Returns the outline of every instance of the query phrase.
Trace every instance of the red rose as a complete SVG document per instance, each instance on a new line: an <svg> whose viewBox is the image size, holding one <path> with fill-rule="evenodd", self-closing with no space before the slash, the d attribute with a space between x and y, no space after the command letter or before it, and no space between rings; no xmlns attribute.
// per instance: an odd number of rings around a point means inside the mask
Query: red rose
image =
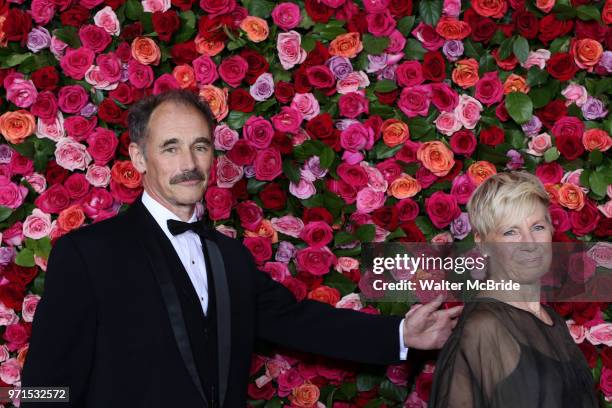
<svg viewBox="0 0 612 408"><path fill-rule="evenodd" d="M194 59L200 56L197 52L195 48L195 44L193 40L190 41L173 45L171 50L171 54L173 61L176 65L185 64L191 64Z"/></svg>
<svg viewBox="0 0 612 408"><path fill-rule="evenodd" d="M125 111L109 98L105 98L101 103L98 108L98 114L99 118L108 123L116 124L124 126L127 126L127 109Z"/></svg>
<svg viewBox="0 0 612 408"><path fill-rule="evenodd" d="M194 1L195 0L171 0L171 4L176 7L178 8L182 11L187 11L191 9L193 5Z"/></svg>
<svg viewBox="0 0 612 408"><path fill-rule="evenodd" d="M214 221L229 218L232 208L235 203L235 199L232 193L229 189L221 188L216 186L212 186L207 188L205 195L205 201L209 218Z"/></svg>
<svg viewBox="0 0 612 408"><path fill-rule="evenodd" d="M412 14L413 5L412 0L392 0L388 6L389 10L391 14L399 19L405 16L408 16Z"/></svg>
<svg viewBox="0 0 612 408"><path fill-rule="evenodd" d="M63 182L68 176L70 174L68 170L58 165L55 160L50 160L47 165L45 171L45 177L49 185Z"/></svg>
<svg viewBox="0 0 612 408"><path fill-rule="evenodd" d="M16 351L27 343L30 337L31 333L31 323L25 322L18 322L20 323L11 324L7 326L2 338L8 342L8 347L10 351Z"/></svg>
<svg viewBox="0 0 612 408"><path fill-rule="evenodd" d="M296 261L298 270L305 271L317 276L321 276L327 274L332 266L336 264L337 260L335 255L326 247L318 248L306 247L306 248L298 250L296 257Z"/></svg>
<svg viewBox="0 0 612 408"><path fill-rule="evenodd" d="M388 92L382 92L376 91L374 92L380 103L386 105L393 106L398 97L400 92L400 88L397 88L393 90Z"/></svg>
<svg viewBox="0 0 612 408"><path fill-rule="evenodd" d="M3 30L6 36L6 40L11 41L20 41L21 46L25 46L28 34L31 30L32 26L32 19L29 13L27 13L18 8L14 7L8 9L4 23Z"/></svg>
<svg viewBox="0 0 612 408"><path fill-rule="evenodd" d="M338 290L334 288L328 286L322 285L308 293L307 298L313 300L335 306L338 301L340 300L341 296Z"/></svg>
<svg viewBox="0 0 612 408"><path fill-rule="evenodd" d="M311 137L322 141L332 148L337 145L339 146L339 136L337 130L334 126L332 116L326 112L316 116L306 123L306 130Z"/></svg>
<svg viewBox="0 0 612 408"><path fill-rule="evenodd" d="M518 10L513 13L512 17L517 30L519 34L528 39L533 39L537 36L539 28L539 22L536 16L530 12L526 10Z"/></svg>
<svg viewBox="0 0 612 408"><path fill-rule="evenodd" d="M495 60L497 65L502 69L508 71L513 70L516 66L518 64L518 60L514 54L512 54L508 57L505 59L501 59L499 56L499 48L495 48L491 53Z"/></svg>
<svg viewBox="0 0 612 408"><path fill-rule="evenodd" d="M279 102L284 104L288 103L292 100L295 95L295 91L294 87L292 83L283 81L279 81L275 86L274 93L276 98Z"/></svg>
<svg viewBox="0 0 612 408"><path fill-rule="evenodd" d="M137 37L142 35L143 31L143 27L141 22L137 22L130 24L126 25L121 29L120 38L130 42ZM131 50L130 55L131 57Z"/></svg>
<svg viewBox="0 0 612 408"><path fill-rule="evenodd" d="M606 40L606 35L607 31L606 26L601 24L595 20L591 20L587 21L577 20L576 25L574 32L576 39L580 39L589 38L596 40L601 43L604 43Z"/></svg>
<svg viewBox="0 0 612 408"><path fill-rule="evenodd" d="M595 236L602 238L604 237L608 237L612 235L612 218L605 218L599 222L596 228L593 232Z"/></svg>
<svg viewBox="0 0 612 408"><path fill-rule="evenodd" d="M443 81L446 76L446 67L445 60L442 54L438 51L430 51L426 53L425 52L422 68L423 77L428 80L432 81L439 82Z"/></svg>
<svg viewBox="0 0 612 408"><path fill-rule="evenodd" d="M554 13L550 13L543 17L540 21L539 29L540 33L538 37L540 41L547 45L551 41L568 33L572 30L573 26L573 19L563 20L558 19Z"/></svg>
<svg viewBox="0 0 612 408"><path fill-rule="evenodd" d="M205 11L210 14L226 14L231 12L235 9L236 5L236 0L200 0L199 6Z"/></svg>
<svg viewBox="0 0 612 408"><path fill-rule="evenodd" d="M561 118L556 122L551 131L554 137L557 148L562 155L569 160L574 160L584 153L584 146L582 143L582 138L585 128L583 122L577 118L572 116L566 116Z"/></svg>
<svg viewBox="0 0 612 408"><path fill-rule="evenodd" d="M260 75L268 71L270 66L265 57L258 52L247 48L245 48L240 52L240 56L247 62L248 66L245 78L245 82L252 85Z"/></svg>
<svg viewBox="0 0 612 408"><path fill-rule="evenodd" d="M481 131L480 136L480 143L492 146L494 147L504 142L504 133L502 129L496 126L492 126L488 128Z"/></svg>
<svg viewBox="0 0 612 408"><path fill-rule="evenodd" d="M329 224L323 221L312 221L307 223L300 233L298 237L309 245L309 247L316 249L321 248L325 246L331 242L333 238L333 233L332 229Z"/></svg>
<svg viewBox="0 0 612 408"><path fill-rule="evenodd" d="M133 100L132 94L130 86L125 83L120 82L117 87L113 90L109 92L109 98L113 99L122 104L127 105L132 104Z"/></svg>
<svg viewBox="0 0 612 408"><path fill-rule="evenodd" d="M10 264L3 267L2 271L4 278L13 283L20 285L21 287L25 287L27 285L36 277L38 273L38 269L35 267L24 267L14 264Z"/></svg>
<svg viewBox="0 0 612 408"><path fill-rule="evenodd" d="M282 162L280 152L273 148L269 147L259 151L254 161L255 173L255 178L258 180L270 181L282 174Z"/></svg>
<svg viewBox="0 0 612 408"><path fill-rule="evenodd" d="M53 66L45 66L33 72L31 78L35 85L37 89L42 90L48 90L52 91L56 89L59 81L59 75L57 69Z"/></svg>
<svg viewBox="0 0 612 408"><path fill-rule="evenodd" d="M541 121L543 125L549 129L553 127L556 122L562 117L567 116L567 107L563 99L556 99L551 101L546 105L542 108L536 111L536 114Z"/></svg>
<svg viewBox="0 0 612 408"><path fill-rule="evenodd" d="M384 229L388 231L394 231L397 229L399 222L399 216L397 208L394 206L384 206L377 209L372 212L372 220L375 224Z"/></svg>
<svg viewBox="0 0 612 408"><path fill-rule="evenodd" d="M406 236L398 238L398 241L403 242L426 242L426 238L422 231L417 226L414 221L410 221L400 224L400 227Z"/></svg>
<svg viewBox="0 0 612 408"><path fill-rule="evenodd" d="M405 222L408 221L412 221L418 216L419 212L419 207L418 203L411 198L406 198L398 201L395 205L396 209L397 207L399 221Z"/></svg>
<svg viewBox="0 0 612 408"><path fill-rule="evenodd" d="M39 196L38 196L34 202L36 206L46 213L57 214L70 205L70 199L67 189L61 184L55 184L46 190Z"/></svg>
<svg viewBox="0 0 612 408"><path fill-rule="evenodd" d="M425 210L434 226L440 229L447 227L451 222L461 214L461 211L457 203L455 196L446 193L442 191L435 191L430 197L425 199Z"/></svg>
<svg viewBox="0 0 612 408"><path fill-rule="evenodd" d="M597 208L590 199L586 199L583 208L579 211L571 211L570 218L572 226L572 232L578 236L583 236L593 231L596 227L602 217Z"/></svg>
<svg viewBox="0 0 612 408"><path fill-rule="evenodd" d="M293 151L293 147L292 140L287 133L282 132L275 130L275 132L271 142L270 146L276 149L283 155L291 154Z"/></svg>
<svg viewBox="0 0 612 408"><path fill-rule="evenodd" d="M311 91L312 87L308 79L306 72L306 67L301 66L293 72L293 84L295 88L295 92L300 93L308 93Z"/></svg>
<svg viewBox="0 0 612 408"><path fill-rule="evenodd" d="M244 112L252 112L255 105L255 101L248 91L242 88L237 88L230 93L228 99L229 109Z"/></svg>
<svg viewBox="0 0 612 408"><path fill-rule="evenodd" d="M255 148L250 145L245 139L239 139L234 145L231 150L227 154L228 158L233 162L239 166L243 166L252 164L255 158L256 154Z"/></svg>
<svg viewBox="0 0 612 408"><path fill-rule="evenodd" d="M305 8L307 13L315 23L327 23L334 12L334 9L317 0L305 0Z"/></svg>
<svg viewBox="0 0 612 408"><path fill-rule="evenodd" d="M78 28L85 24L88 20L90 15L90 11L86 8L79 4L76 4L60 14L60 20L62 25L75 27Z"/></svg>
<svg viewBox="0 0 612 408"><path fill-rule="evenodd" d="M243 79L245 78L248 67L248 63L245 59L238 55L235 55L224 59L219 66L218 69L219 74L224 81L231 86L235 88L239 86Z"/></svg>
<svg viewBox="0 0 612 408"><path fill-rule="evenodd" d="M105 0L104 3L105 4L109 6L114 10L116 10L123 5L126 1L127 0Z"/></svg>
<svg viewBox="0 0 612 408"><path fill-rule="evenodd" d="M349 92L349 93L341 95L338 101L339 113L343 117L354 119L362 113L369 114L369 100L365 96L358 92Z"/></svg>
<svg viewBox="0 0 612 408"><path fill-rule="evenodd" d="M451 136L450 141L450 146L454 153L459 154L465 155L467 157L471 156L475 150L477 143L476 139L472 131L467 129L463 129L456 132Z"/></svg>
<svg viewBox="0 0 612 408"><path fill-rule="evenodd" d="M595 346L585 341L577 345L584 355L587 362L590 368L594 368L597 362L598 354L597 350Z"/></svg>
<svg viewBox="0 0 612 408"><path fill-rule="evenodd" d="M260 224L263 219L263 211L254 201L250 200L246 200L239 203L236 207L236 212L240 220L240 223L243 228L254 231L258 228Z"/></svg>
<svg viewBox="0 0 612 408"><path fill-rule="evenodd" d="M360 189L368 184L368 175L364 167L358 164L348 164L347 162L343 162L337 166L337 173L340 178L341 179L355 188Z"/></svg>
<svg viewBox="0 0 612 408"><path fill-rule="evenodd" d="M91 186L83 173L73 173L65 180L63 184L67 191L70 198L73 200L79 199L85 196L89 191Z"/></svg>
<svg viewBox="0 0 612 408"><path fill-rule="evenodd" d="M19 311L21 310L24 296L24 287L17 283L9 283L4 285L0 286L0 301L7 307Z"/></svg>
<svg viewBox="0 0 612 408"><path fill-rule="evenodd" d="M270 400L275 394L276 396L276 391L272 384L272 382L268 382L264 385L260 387L253 382L248 384L248 394L249 398L256 400Z"/></svg>
<svg viewBox="0 0 612 408"><path fill-rule="evenodd" d="M286 205L287 197L285 192L281 186L277 183L272 182L267 184L259 193L259 198L261 199L263 207L269 210L279 211L284 209Z"/></svg>
<svg viewBox="0 0 612 408"><path fill-rule="evenodd" d="M303 282L308 290L313 290L319 287L323 284L324 280L322 276L316 276L311 274L306 271L298 271L296 277L299 281Z"/></svg>
<svg viewBox="0 0 612 408"><path fill-rule="evenodd" d="M367 32L368 26L367 19L367 15L364 11L360 10L355 12L347 23L347 30L350 32L357 32L363 34Z"/></svg>
<svg viewBox="0 0 612 408"><path fill-rule="evenodd" d="M477 14L473 9L470 8L464 12L464 20L469 24L472 29L471 31L470 38L474 41L479 42L483 42L487 43L492 37L495 33L497 29L497 24L491 19L487 17L483 17Z"/></svg>
<svg viewBox="0 0 612 408"><path fill-rule="evenodd" d="M309 222L316 221L323 221L329 224L329 225L333 224L333 217L331 213L326 208L320 207L306 207L304 211L302 218L304 224L308 224Z"/></svg>
<svg viewBox="0 0 612 408"><path fill-rule="evenodd" d="M232 186L231 191L231 192L233 196L237 200L245 200L249 198L249 194L247 190L247 180L246 178L242 178Z"/></svg>
<svg viewBox="0 0 612 408"><path fill-rule="evenodd" d="M158 34L158 38L163 41L169 42L172 36L180 27L180 21L177 14L175 10L168 10L164 12L157 12L153 13L152 20L153 26L156 33Z"/></svg>
<svg viewBox="0 0 612 408"><path fill-rule="evenodd" d="M268 260L272 257L272 248L269 238L257 236L259 237L246 237L243 241L244 245L248 248L257 264L261 264Z"/></svg>
<svg viewBox="0 0 612 408"><path fill-rule="evenodd" d="M291 276L287 276L282 282L285 287L290 290L296 299L296 300L300 301L306 298L308 290L307 286L301 281ZM267 383L270 384L272 383Z"/></svg>
<svg viewBox="0 0 612 408"><path fill-rule="evenodd" d="M115 156L115 152L118 144L118 140L114 132L108 129L99 128L87 137L87 143L88 145L87 150L94 160L96 164L101 166L106 164Z"/></svg>
<svg viewBox="0 0 612 408"><path fill-rule="evenodd" d="M335 82L335 78L328 66L322 65L310 67L309 66L306 70L307 77L310 84L316 88L328 88L334 86Z"/></svg>
<svg viewBox="0 0 612 408"><path fill-rule="evenodd" d="M567 81L573 78L578 70L578 68L574 61L574 59L570 53L564 52L560 52L552 55L552 56L548 61L546 65L546 69L550 75L557 79L561 81Z"/></svg>

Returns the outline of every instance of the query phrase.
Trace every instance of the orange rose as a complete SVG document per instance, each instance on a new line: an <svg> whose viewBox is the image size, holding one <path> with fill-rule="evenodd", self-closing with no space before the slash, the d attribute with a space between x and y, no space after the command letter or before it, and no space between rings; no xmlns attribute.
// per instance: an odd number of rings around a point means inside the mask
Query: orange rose
<svg viewBox="0 0 612 408"><path fill-rule="evenodd" d="M154 40L148 37L138 37L133 40L131 48L132 55L136 60L144 65L158 65L160 60L161 54L160 50Z"/></svg>
<svg viewBox="0 0 612 408"><path fill-rule="evenodd" d="M333 40L331 42L329 46L329 51L330 55L335 56L341 56L349 58L355 57L358 53L362 51L363 45L360 39L359 33L355 32L350 32L348 33L339 35Z"/></svg>
<svg viewBox="0 0 612 408"><path fill-rule="evenodd" d="M480 185L483 182L489 177L497 173L495 166L491 163L487 161L477 161L468 167L467 173L469 177L476 186Z"/></svg>
<svg viewBox="0 0 612 408"><path fill-rule="evenodd" d="M411 176L406 174L402 174L402 175L394 180L389 187L388 192L394 197L398 199L402 199L412 197L416 195L421 189L421 185L416 179Z"/></svg>
<svg viewBox="0 0 612 408"><path fill-rule="evenodd" d="M123 161L115 161L111 169L111 176L114 181L128 188L132 188L132 189L140 187L142 182L142 175L135 168L130 160L125 160Z"/></svg>
<svg viewBox="0 0 612 408"><path fill-rule="evenodd" d="M452 150L449 149L443 142L435 140L437 141L429 141L422 144L417 151L417 159L422 163L424 167L431 171L435 176L442 177L447 175L455 163Z"/></svg>
<svg viewBox="0 0 612 408"><path fill-rule="evenodd" d="M265 219L260 222L256 231L244 230L244 235L247 237L259 237L259 236L267 238L271 241L272 245L273 244L278 242L278 232L274 229L270 220Z"/></svg>
<svg viewBox="0 0 612 408"><path fill-rule="evenodd" d="M484 17L488 17L499 18L503 17L506 12L508 7L506 1L507 0L473 0L472 3L472 7L476 13Z"/></svg>
<svg viewBox="0 0 612 408"><path fill-rule="evenodd" d="M381 128L382 135L383 141L386 145L390 147L394 147L403 143L409 138L409 130L408 125L404 122L397 119L392 118L384 121Z"/></svg>
<svg viewBox="0 0 612 408"><path fill-rule="evenodd" d="M83 224L85 220L85 215L80 205L76 204L63 210L59 213L58 220L58 224L60 228L64 231L68 231L79 228Z"/></svg>
<svg viewBox="0 0 612 408"><path fill-rule="evenodd" d="M196 87L196 83L195 74L192 67L186 64L182 64L174 67L172 74L175 79L176 79L178 83L181 88L192 88Z"/></svg>
<svg viewBox="0 0 612 408"><path fill-rule="evenodd" d="M308 382L305 383L297 387L292 390L292 395L288 398L291 400L292 404L300 408L309 408L314 406L318 401L320 396L320 392L319 388L315 385Z"/></svg>
<svg viewBox="0 0 612 408"><path fill-rule="evenodd" d="M479 78L478 73L479 64L474 58L469 58L457 61L456 66L452 73L452 79L456 84L465 89L470 87L476 84Z"/></svg>
<svg viewBox="0 0 612 408"><path fill-rule="evenodd" d="M528 93L530 89L529 85L527 83L526 79L518 75L514 74L510 74L504 83L503 90L504 94L508 94L513 92L517 92Z"/></svg>
<svg viewBox="0 0 612 408"><path fill-rule="evenodd" d="M558 184L552 183L545 183L544 186L545 189L548 194L551 203L554 204L558 204L559 202L559 195L558 191L560 187Z"/></svg>
<svg viewBox="0 0 612 408"><path fill-rule="evenodd" d="M221 89L212 85L204 85L201 89L199 94L201 98L205 100L209 105L217 121L220 121L227 116L228 112L228 106L227 102L228 92L227 88Z"/></svg>
<svg viewBox="0 0 612 408"><path fill-rule="evenodd" d="M466 38L471 33L471 29L469 24L456 18L446 16L441 18L436 26L436 32L441 36L447 40L462 40Z"/></svg>
<svg viewBox="0 0 612 408"><path fill-rule="evenodd" d="M246 32L249 39L254 42L259 42L264 41L268 37L269 33L269 28L267 22L263 19L259 17L253 16L248 16L240 23L240 28Z"/></svg>
<svg viewBox="0 0 612 408"><path fill-rule="evenodd" d="M571 53L574 58L575 62L578 67L592 71L594 66L599 62L603 54L603 47L599 42L590 38L584 38L573 42L571 49Z"/></svg>
<svg viewBox="0 0 612 408"><path fill-rule="evenodd" d="M210 40L212 41L205 40L202 36L198 34L194 40L196 48L196 51L200 54L204 54L212 57L220 53L225 47L225 41L218 41Z"/></svg>
<svg viewBox="0 0 612 408"><path fill-rule="evenodd" d="M335 306L341 298L339 291L337 289L322 285L316 288L307 294L307 298L331 305L331 306Z"/></svg>
<svg viewBox="0 0 612 408"><path fill-rule="evenodd" d="M608 133L604 130L596 128L592 128L587 130L583 133L582 140L584 146L586 150L591 151L598 149L602 152L607 151L612 145L612 139Z"/></svg>
<svg viewBox="0 0 612 408"><path fill-rule="evenodd" d="M572 183L563 183L558 190L558 200L559 204L569 209L578 211L582 209L585 203L585 196L583 190L579 187Z"/></svg>
<svg viewBox="0 0 612 408"><path fill-rule="evenodd" d="M554 6L556 2L555 0L536 0L536 7L545 13L549 13L550 11Z"/></svg>
<svg viewBox="0 0 612 408"><path fill-rule="evenodd" d="M21 109L19 110L6 112L0 116L0 132L9 143L16 144L20 144L30 135L35 132L35 119L33 115L26 110Z"/></svg>
<svg viewBox="0 0 612 408"><path fill-rule="evenodd" d="M8 43L8 39L6 35L6 33L4 29L4 25L6 20L6 16L2 15L0 15L0 47L6 47Z"/></svg>

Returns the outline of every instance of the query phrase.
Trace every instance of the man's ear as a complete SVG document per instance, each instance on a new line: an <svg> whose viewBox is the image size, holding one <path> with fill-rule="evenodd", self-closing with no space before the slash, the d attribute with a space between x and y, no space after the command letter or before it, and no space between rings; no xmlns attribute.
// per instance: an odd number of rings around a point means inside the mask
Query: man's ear
<svg viewBox="0 0 612 408"><path fill-rule="evenodd" d="M137 171L141 173L146 173L146 160L144 154L140 145L134 142L131 142L128 147L130 157L133 164Z"/></svg>

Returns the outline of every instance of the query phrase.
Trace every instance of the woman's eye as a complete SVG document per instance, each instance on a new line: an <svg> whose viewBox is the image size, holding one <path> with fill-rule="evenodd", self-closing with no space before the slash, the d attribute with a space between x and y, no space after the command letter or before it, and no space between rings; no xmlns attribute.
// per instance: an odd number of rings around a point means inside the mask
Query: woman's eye
<svg viewBox="0 0 612 408"><path fill-rule="evenodd" d="M508 236L513 235L514 231L510 230L512 231L506 231L504 234L504 236Z"/></svg>
<svg viewBox="0 0 612 408"><path fill-rule="evenodd" d="M538 225L534 228L536 228L536 230L543 230L544 228L544 226L540 225Z"/></svg>

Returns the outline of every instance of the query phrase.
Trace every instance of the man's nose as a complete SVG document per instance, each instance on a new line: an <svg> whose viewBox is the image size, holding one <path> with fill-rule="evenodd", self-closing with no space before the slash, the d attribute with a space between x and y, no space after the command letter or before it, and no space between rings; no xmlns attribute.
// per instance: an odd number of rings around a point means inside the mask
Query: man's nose
<svg viewBox="0 0 612 408"><path fill-rule="evenodd" d="M193 170L195 167L195 159L192 152L190 150L186 150L181 155L180 160L180 164L181 170L185 171L188 170Z"/></svg>

